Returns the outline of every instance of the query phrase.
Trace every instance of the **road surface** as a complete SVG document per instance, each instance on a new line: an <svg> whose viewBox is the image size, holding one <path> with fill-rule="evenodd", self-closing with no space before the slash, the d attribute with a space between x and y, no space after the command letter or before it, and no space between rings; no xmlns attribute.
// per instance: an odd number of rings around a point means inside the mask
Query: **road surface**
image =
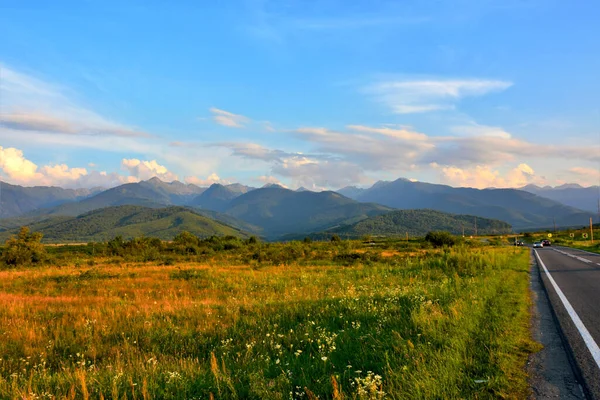
<svg viewBox="0 0 600 400"><path fill-rule="evenodd" d="M600 400L600 350L599 346L600 342L600 255L574 249L562 247L545 247L541 249L534 249L545 287L565 338L572 352L573 359L583 379L588 397Z"/></svg>

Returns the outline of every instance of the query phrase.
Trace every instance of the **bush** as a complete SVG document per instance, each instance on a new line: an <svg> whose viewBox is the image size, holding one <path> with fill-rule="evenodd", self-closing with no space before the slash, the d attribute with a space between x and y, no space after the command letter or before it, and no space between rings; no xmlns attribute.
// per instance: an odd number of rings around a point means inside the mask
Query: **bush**
<svg viewBox="0 0 600 400"><path fill-rule="evenodd" d="M43 236L40 232L29 233L30 232L28 227L22 227L17 235L13 236L5 242L5 246L1 258L3 262L7 265L16 267L17 266L35 264L44 260L46 251L44 245L40 243Z"/></svg>
<svg viewBox="0 0 600 400"><path fill-rule="evenodd" d="M187 255L195 255L199 254L199 245L200 241L198 237L187 231L183 231L174 237L172 245L172 249L177 253Z"/></svg>
<svg viewBox="0 0 600 400"><path fill-rule="evenodd" d="M442 231L434 231L429 233L425 236L425 240L430 243L436 248L446 246L450 247L456 244L456 238L448 232Z"/></svg>

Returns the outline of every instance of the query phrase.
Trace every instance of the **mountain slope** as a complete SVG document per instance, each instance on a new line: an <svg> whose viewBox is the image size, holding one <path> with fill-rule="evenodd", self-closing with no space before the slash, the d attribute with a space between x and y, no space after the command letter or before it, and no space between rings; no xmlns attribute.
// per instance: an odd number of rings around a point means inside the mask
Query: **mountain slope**
<svg viewBox="0 0 600 400"><path fill-rule="evenodd" d="M198 196L191 200L190 205L204 209L216 211L223 211L227 208L230 201L241 195L245 194L236 187L229 187L216 183L215 183Z"/></svg>
<svg viewBox="0 0 600 400"><path fill-rule="evenodd" d="M254 190L232 200L226 209L225 213L262 228L266 236L271 238L290 233L300 233L321 230L331 226L343 223L352 223L371 216L391 211L390 208L374 204L365 204L357 202L334 192L312 192L308 191L298 192L274 186Z"/></svg>
<svg viewBox="0 0 600 400"><path fill-rule="evenodd" d="M363 202L373 202L401 209L420 209L424 208L457 214L468 214L505 221L509 223L516 229L538 227L551 227L554 222L563 226L584 224L588 215L581 210L523 191L514 189L489 189L455 188L449 186L407 181L403 178L392 182L375 186L363 192L356 199Z"/></svg>
<svg viewBox="0 0 600 400"><path fill-rule="evenodd" d="M468 235L474 235L475 220L477 220L477 234L497 234L508 233L512 231L511 226L507 223L498 220L482 218L469 215L459 215L430 210L399 210L368 218L353 224L339 227L327 231L327 233L335 233L345 237L359 237L366 234L381 236L403 236L407 233L411 236L422 236L431 231L441 230L450 232L458 235L464 233Z"/></svg>
<svg viewBox="0 0 600 400"><path fill-rule="evenodd" d="M144 236L156 237L168 241L181 231L188 231L200 237L205 237L213 235L231 235L245 237L249 235L245 232L201 215L187 208L176 206L158 209L137 206L125 205L100 209L74 217L51 217L30 225L31 230L42 232L46 242L79 242L107 240L119 235L125 238ZM17 230L0 234L0 240L4 240Z"/></svg>
<svg viewBox="0 0 600 400"><path fill-rule="evenodd" d="M157 178L152 178L151 180L125 184L101 192L95 195L73 203L63 204L56 207L37 210L30 215L52 215L75 216L98 209L114 206L127 205L134 205L155 208L159 208L171 205L185 205L194 197L206 189L193 185L186 185L177 181L170 183L163 182Z"/></svg>

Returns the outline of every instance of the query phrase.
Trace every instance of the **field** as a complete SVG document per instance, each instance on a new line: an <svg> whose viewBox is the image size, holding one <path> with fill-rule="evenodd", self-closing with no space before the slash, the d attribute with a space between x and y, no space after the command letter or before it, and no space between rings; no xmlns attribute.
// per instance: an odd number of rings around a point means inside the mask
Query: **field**
<svg viewBox="0 0 600 400"><path fill-rule="evenodd" d="M421 249L419 245L387 245L375 248L357 241L340 243L272 245L258 243L205 255L147 261L111 256L61 258L42 266L0 270L0 398L41 399L124 399L313 399L526 398L529 393L525 366L528 355L539 348L529 337L529 255L526 249L506 246L461 245L448 249ZM269 258L281 253L296 253L294 260L274 261ZM245 252L251 255L250 262L237 255Z"/></svg>

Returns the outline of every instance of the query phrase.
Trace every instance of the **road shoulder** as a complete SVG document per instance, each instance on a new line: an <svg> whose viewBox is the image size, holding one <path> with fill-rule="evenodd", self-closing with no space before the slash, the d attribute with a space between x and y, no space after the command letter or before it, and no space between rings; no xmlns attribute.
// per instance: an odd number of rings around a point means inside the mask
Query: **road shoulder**
<svg viewBox="0 0 600 400"><path fill-rule="evenodd" d="M530 356L528 363L528 370L533 399L559 398L564 399L585 399L582 389L576 378L559 330L558 325L551 309L548 297L542 282L537 261L532 257L530 274L531 278L530 288L532 292L532 330L533 338L544 346L542 350Z"/></svg>

